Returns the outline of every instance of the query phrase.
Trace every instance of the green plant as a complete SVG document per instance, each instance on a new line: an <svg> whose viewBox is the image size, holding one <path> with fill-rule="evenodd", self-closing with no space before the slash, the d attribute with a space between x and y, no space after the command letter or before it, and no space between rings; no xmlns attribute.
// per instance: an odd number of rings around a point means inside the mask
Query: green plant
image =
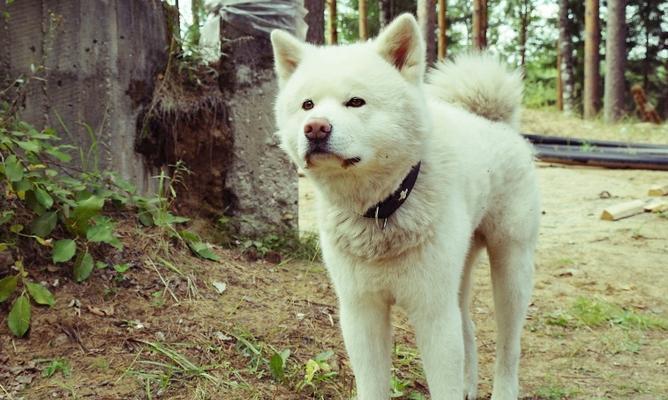
<svg viewBox="0 0 668 400"><path fill-rule="evenodd" d="M198 257L218 262L219 258L212 250L210 244L205 242L195 233L187 230L177 229L175 225L184 224L191 219L175 215L171 212L173 204L177 197L177 188L184 185L184 176L191 173L181 160L175 164L169 166L172 172L169 176L163 169L155 178L158 183L157 195L150 197L133 196L133 201L137 204L139 221L145 226L155 226L166 231L169 236L182 242Z"/></svg>
<svg viewBox="0 0 668 400"><path fill-rule="evenodd" d="M0 303L5 301L10 298L13 293L20 290L20 294L16 297L7 317L8 326L11 332L18 337L22 337L29 330L31 315L31 300L40 305L44 305L51 306L55 304L55 299L48 289L41 284L30 280L21 261L16 261L15 266L18 270L17 275L9 275L0 280Z"/></svg>
<svg viewBox="0 0 668 400"><path fill-rule="evenodd" d="M171 213L172 206L177 196L177 187L183 184L183 175L191 173L185 165L180 161L170 167L173 171L171 175L167 174L164 169L160 171L159 175L153 177L158 183L157 192L155 196L148 197L136 196L133 199L137 205L139 210L138 215L139 221L146 226L155 226L170 230L173 236L177 236L178 233L174 225L181 224L189 221L188 218L177 216Z"/></svg>
<svg viewBox="0 0 668 400"><path fill-rule="evenodd" d="M594 151L597 147L586 141L582 143L580 147L580 152L585 153L590 153Z"/></svg>
<svg viewBox="0 0 668 400"><path fill-rule="evenodd" d="M278 253L287 260L294 259L304 260L312 262L319 261L321 256L318 235L311 233L304 233L300 236L299 232L282 232L284 233L269 234L259 238L238 238L231 243L238 245L245 254L251 253L263 258L272 253Z"/></svg>
<svg viewBox="0 0 668 400"><path fill-rule="evenodd" d="M570 398L577 393L575 390L568 388L556 385L548 385L540 387L536 390L536 394L539 398L547 400L562 400Z"/></svg>
<svg viewBox="0 0 668 400"><path fill-rule="evenodd" d="M53 298L46 288L30 281L24 267L25 251L33 253L34 243L40 248L37 253L50 250L52 263L71 263L73 278L78 282L88 279L94 264L92 249L103 244L121 250L123 245L114 233L114 221L102 215L104 206L114 201L126 202L128 198L125 194L111 191L112 181L80 172L78 178L64 166L71 158L67 153L73 146L59 144L60 140L53 129L38 130L15 116L16 103L3 103L0 107L0 186L5 195L1 201L4 208L0 220L3 226L9 224L9 229L0 232L0 250L13 252L17 261L13 267L19 273L4 278L3 301L8 300L16 288L16 283L21 280L24 290L17 295L9 315L8 323L13 334L20 337L26 333L30 323L30 304L28 295L39 304L53 305Z"/></svg>
<svg viewBox="0 0 668 400"><path fill-rule="evenodd" d="M42 371L42 376L47 378L51 377L58 372L62 372L61 373L64 377L68 377L71 373L71 367L69 363L66 359L60 358L49 360L43 360L44 362L48 362L48 366L47 364Z"/></svg>
<svg viewBox="0 0 668 400"><path fill-rule="evenodd" d="M108 212L116 209L137 210L139 219L144 225L159 226L188 246L197 256L217 260L210 247L197 236L185 230L178 230L173 226L189 220L171 213L177 185L182 184L182 176L189 172L181 162L172 167L173 174L167 175L163 170L157 178L159 191L156 195L148 197L138 196L135 188L112 172L100 171L96 135L89 126L85 126L92 144L87 150L60 143L61 139L53 128L38 129L20 119L17 112L22 93L31 79L42 79L35 76L19 79L10 87L0 92L0 97L14 97L13 101L0 103L0 190L4 194L0 199L0 252L9 254L15 262L11 273L0 280L0 302L14 300L7 320L11 332L18 337L24 336L30 325L30 298L38 304L53 305L53 297L44 286L33 282L28 271L32 264L41 265L49 260L54 264L63 264L70 268L72 277L76 282L82 282L89 278L95 268L104 269L107 264L96 258L109 252L123 250L123 245L116 233L117 225ZM78 150L80 157L80 167L70 165L72 150ZM123 263L114 267L120 280L127 269ZM69 136L69 132L61 119L61 125ZM35 75L42 69L33 68Z"/></svg>
<svg viewBox="0 0 668 400"><path fill-rule="evenodd" d="M591 299L583 297L578 297L567 311L558 311L547 314L545 318L545 324L573 328L581 326L592 328L604 326L618 327L626 329L649 330L668 330L668 319L658 316L649 314L639 313L599 299Z"/></svg>
<svg viewBox="0 0 668 400"><path fill-rule="evenodd" d="M266 346L249 333L244 332L234 336L236 340L236 348L240 353L249 359L248 370L252 373L261 376L264 374L264 368L269 362L264 354Z"/></svg>
<svg viewBox="0 0 668 400"><path fill-rule="evenodd" d="M401 398L417 400L424 400L425 398L420 392L416 391L416 381L420 380L424 381L424 378L421 364L417 350L413 347L397 344L394 349L395 364L396 368L393 372L391 383L391 398Z"/></svg>
<svg viewBox="0 0 668 400"><path fill-rule="evenodd" d="M308 360L304 365L304 375L302 380L298 382L296 386L297 390L301 391L308 388L316 392L318 384L332 379L338 375L337 372L333 371L328 361L334 354L332 350L323 352Z"/></svg>
<svg viewBox="0 0 668 400"><path fill-rule="evenodd" d="M122 379L126 374L135 377L143 383L147 398L151 399L154 395L158 396L174 382L180 382L191 381L195 379L201 379L209 382L216 386L223 383L218 377L209 372L215 366L200 366L172 347L158 342L153 342L139 341L145 345L149 352L153 354L155 359L139 359L143 352L139 352L134 362L118 380Z"/></svg>
<svg viewBox="0 0 668 400"><path fill-rule="evenodd" d="M272 376L275 380L280 382L285 379L286 371L286 367L288 359L291 353L289 349L285 349L279 353L275 351L269 361L269 365Z"/></svg>

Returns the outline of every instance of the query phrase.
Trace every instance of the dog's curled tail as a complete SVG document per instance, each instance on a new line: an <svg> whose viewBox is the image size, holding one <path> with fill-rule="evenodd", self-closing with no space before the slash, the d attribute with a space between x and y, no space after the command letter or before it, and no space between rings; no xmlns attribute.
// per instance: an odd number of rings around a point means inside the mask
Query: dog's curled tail
<svg viewBox="0 0 668 400"><path fill-rule="evenodd" d="M427 89L436 97L444 101L461 107L473 113L494 121L503 121L518 129L519 125L519 116L522 99L523 86L521 73L516 70L512 70L499 61L497 57L489 53L479 52L473 52L458 56L452 61L440 62L427 76Z"/></svg>

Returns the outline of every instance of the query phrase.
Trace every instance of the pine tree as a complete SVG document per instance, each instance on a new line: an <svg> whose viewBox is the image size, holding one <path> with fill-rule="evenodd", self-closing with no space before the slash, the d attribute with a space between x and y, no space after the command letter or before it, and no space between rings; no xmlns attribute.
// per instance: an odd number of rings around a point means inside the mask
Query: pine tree
<svg viewBox="0 0 668 400"><path fill-rule="evenodd" d="M447 51L447 34L446 36L447 24L446 16L447 14L447 0L438 0L438 18L437 16L438 24L438 59L441 60L445 59Z"/></svg>
<svg viewBox="0 0 668 400"><path fill-rule="evenodd" d="M435 5L434 0L417 0L417 13L418 21L426 46L426 53L428 65L436 61L436 47L435 24Z"/></svg>
<svg viewBox="0 0 668 400"><path fill-rule="evenodd" d="M599 11L599 0L586 0L585 7L585 49L584 94L584 118L589 119L593 118L597 115L599 107L600 63L600 52L599 54L600 40Z"/></svg>
<svg viewBox="0 0 668 400"><path fill-rule="evenodd" d="M476 49L484 49L487 45L486 35L487 27L487 0L473 0L473 47Z"/></svg>
<svg viewBox="0 0 668 400"><path fill-rule="evenodd" d="M568 0L560 0L559 5L559 61L558 72L560 76L562 88L561 99L564 111L569 115L574 110L575 98L575 70L573 55L573 46L571 32L573 31L569 17L570 5Z"/></svg>
<svg viewBox="0 0 668 400"><path fill-rule="evenodd" d="M328 20L328 39L329 44L333 45L338 43L338 39L337 20L338 17L337 12L337 0L327 0Z"/></svg>
<svg viewBox="0 0 668 400"><path fill-rule="evenodd" d="M606 67L605 80L604 105L604 117L606 121L610 122L618 120L624 113L625 105L624 101L625 97L625 85L624 72L626 57L626 33L625 14L626 0L608 0L608 5L606 31L606 54L605 63Z"/></svg>
<svg viewBox="0 0 668 400"><path fill-rule="evenodd" d="M641 84L648 97L649 102L653 104L666 120L668 116L668 71L668 64L661 54L668 50L668 31L662 27L668 17L668 3L664 0L635 0L627 4L628 23L627 28L627 61L625 71L626 79L630 85Z"/></svg>
<svg viewBox="0 0 668 400"><path fill-rule="evenodd" d="M365 0L358 0L359 24L359 41L366 41L368 38L368 33L367 20L368 16L367 1Z"/></svg>
<svg viewBox="0 0 668 400"><path fill-rule="evenodd" d="M306 37L307 42L320 45L324 43L324 16L325 0L304 0L304 6L308 12L306 13L305 20L308 26Z"/></svg>
<svg viewBox="0 0 668 400"><path fill-rule="evenodd" d="M532 14L534 7L532 0L520 0L518 7L519 13L519 41L520 61L520 65L524 67L526 60L526 50L527 36L531 19Z"/></svg>

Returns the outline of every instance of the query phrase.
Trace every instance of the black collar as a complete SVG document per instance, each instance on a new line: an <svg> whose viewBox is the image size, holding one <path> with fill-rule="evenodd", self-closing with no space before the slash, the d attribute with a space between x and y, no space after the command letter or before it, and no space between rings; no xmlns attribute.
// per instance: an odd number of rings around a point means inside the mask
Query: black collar
<svg viewBox="0 0 668 400"><path fill-rule="evenodd" d="M367 218L382 219L386 220L403 204L410 194L414 186L419 173L421 162L416 163L408 174L403 180L397 190L385 199L367 210L363 217Z"/></svg>

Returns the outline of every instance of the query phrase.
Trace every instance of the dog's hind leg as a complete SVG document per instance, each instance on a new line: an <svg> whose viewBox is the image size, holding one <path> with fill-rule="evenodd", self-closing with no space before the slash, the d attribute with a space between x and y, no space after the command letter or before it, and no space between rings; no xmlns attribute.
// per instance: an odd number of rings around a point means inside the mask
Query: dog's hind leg
<svg viewBox="0 0 668 400"><path fill-rule="evenodd" d="M470 400L475 400L477 396L478 370L477 352L475 336L475 327L470 313L472 282L472 274L478 259L481 250L484 245L484 238L477 236L472 239L470 247L464 267L463 272L459 295L459 301L462 318L463 333L465 350L465 388L465 399Z"/></svg>
<svg viewBox="0 0 668 400"><path fill-rule="evenodd" d="M516 400L519 394L518 373L520 354L520 337L532 290L533 264L534 243L524 243L505 238L492 245L488 244L488 252L490 260L497 329L496 358L492 400Z"/></svg>
<svg viewBox="0 0 668 400"><path fill-rule="evenodd" d="M345 344L356 380L357 394L357 400L385 400L389 398L392 344L390 318L390 305L380 296L369 295L356 297L355 299L341 298L340 321Z"/></svg>

